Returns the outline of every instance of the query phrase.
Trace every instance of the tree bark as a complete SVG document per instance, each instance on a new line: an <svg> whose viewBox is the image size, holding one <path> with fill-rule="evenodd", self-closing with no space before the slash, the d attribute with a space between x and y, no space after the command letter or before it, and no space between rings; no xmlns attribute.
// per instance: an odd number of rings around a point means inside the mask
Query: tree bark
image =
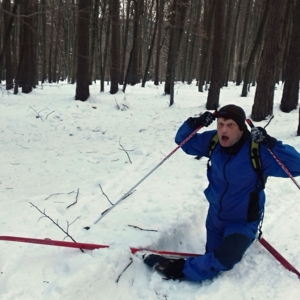
<svg viewBox="0 0 300 300"><path fill-rule="evenodd" d="M90 84L92 84L93 78L93 74L95 55L95 48L98 43L98 24L99 12L100 0L95 0L93 12L92 17L91 39L90 54L90 61L89 72Z"/></svg>
<svg viewBox="0 0 300 300"><path fill-rule="evenodd" d="M264 12L258 31L257 36L250 54L245 71L245 72L243 85L241 97L246 97L248 92L248 85L251 82L250 77L251 71L253 68L255 57L257 54L263 39L265 26L267 19L270 7L271 0L266 0L266 2Z"/></svg>
<svg viewBox="0 0 300 300"><path fill-rule="evenodd" d="M112 30L111 39L111 52L110 75L111 80L110 93L114 94L118 92L119 77L120 71L120 30L119 9L120 7L119 0L111 0L110 7L110 13Z"/></svg>
<svg viewBox="0 0 300 300"><path fill-rule="evenodd" d="M154 46L156 35L158 24L158 18L156 18L155 25L153 31L150 47L148 52L148 56L147 61L143 78L142 83L142 87L145 87L145 81L146 83L149 68L151 59ZM158 17L159 13L159 0L156 0L156 14Z"/></svg>
<svg viewBox="0 0 300 300"><path fill-rule="evenodd" d="M266 36L258 79L254 102L252 109L251 116L254 121L262 121L273 114L273 103L276 75L278 68L278 62L281 49L281 32L286 4L286 0L274 0L271 4L270 10L266 26Z"/></svg>
<svg viewBox="0 0 300 300"><path fill-rule="evenodd" d="M89 94L89 34L86 34L89 32L90 12L90 0L79 0L78 5L78 25L77 29L78 37L78 44L77 67L77 80L75 100L87 101Z"/></svg>
<svg viewBox="0 0 300 300"><path fill-rule="evenodd" d="M154 85L159 85L159 81L160 65L161 45L162 25L164 10L163 11L164 5L164 0L159 0L159 8L157 12L157 16L156 16L158 23L158 27L157 31L158 31L157 35L156 54L155 60L154 79Z"/></svg>
<svg viewBox="0 0 300 300"><path fill-rule="evenodd" d="M4 21L4 25L3 44L3 50L5 47L5 59L6 81L6 90L9 90L13 88L13 69L11 53L11 44L10 33L12 25L12 22L9 21L14 18L14 15L10 16L9 14L5 12L6 11L10 12L11 5L10 0L3 0L3 2L2 6L4 11L3 21ZM2 67L0 67L0 75L1 73ZM2 65L1 63L0 61L0 65Z"/></svg>
<svg viewBox="0 0 300 300"><path fill-rule="evenodd" d="M206 109L212 110L216 109L219 105L219 100L220 90L223 84L223 61L222 57L224 42L223 29L222 31L224 19L224 5L223 1L217 1L214 19L214 34L212 54L212 71L208 96L206 105Z"/></svg>
<svg viewBox="0 0 300 300"><path fill-rule="evenodd" d="M283 92L280 106L280 110L287 113L297 108L299 96L299 90L300 68L300 15L300 0L296 0L296 4L293 8L293 24L291 37L290 41L289 52L287 59L287 68L285 76L285 80Z"/></svg>

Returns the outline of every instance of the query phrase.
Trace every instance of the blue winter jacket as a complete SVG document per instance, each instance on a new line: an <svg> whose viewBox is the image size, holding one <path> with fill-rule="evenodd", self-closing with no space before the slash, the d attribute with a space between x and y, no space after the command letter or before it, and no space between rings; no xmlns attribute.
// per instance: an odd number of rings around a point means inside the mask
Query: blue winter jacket
<svg viewBox="0 0 300 300"><path fill-rule="evenodd" d="M236 155L227 155L219 143L215 147L211 156L211 165L207 173L209 184L204 192L206 197L210 204L210 211L221 220L235 223L244 224L248 222L255 221L256 215L258 219L264 208L265 198L265 194L262 189L257 192L258 182L258 175L254 170L252 165L250 156L251 142L251 134L248 139ZM293 176L300 176L300 154L291 146L282 144L282 141L277 141L272 151L283 163ZM200 134L198 133L182 146L183 151L190 155L209 157L209 144L212 137L216 134L216 130L204 132ZM260 157L263 168L263 174L267 176L284 177L289 177L286 173L274 158L266 147L261 144L260 151ZM186 121L179 129L175 138L175 142L179 144L191 134L194 130L190 128Z"/></svg>

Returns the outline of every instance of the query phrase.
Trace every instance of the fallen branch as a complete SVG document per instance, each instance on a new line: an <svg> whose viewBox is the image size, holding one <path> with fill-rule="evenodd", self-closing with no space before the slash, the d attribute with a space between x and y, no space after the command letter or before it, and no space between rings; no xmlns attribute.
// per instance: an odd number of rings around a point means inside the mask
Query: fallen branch
<svg viewBox="0 0 300 300"><path fill-rule="evenodd" d="M31 108L32 110L35 111L36 114L37 114L36 118L40 118L44 122L43 118L40 116L40 114L39 114L42 110L39 112L36 111L34 108L32 108L30 105L29 107ZM43 109L43 110L45 110Z"/></svg>
<svg viewBox="0 0 300 300"><path fill-rule="evenodd" d="M123 152L124 150L125 152L126 153L130 163L132 164L132 162L127 151L129 150L125 150L123 146L120 142L121 138L119 140L119 144L122 148Z"/></svg>
<svg viewBox="0 0 300 300"><path fill-rule="evenodd" d="M109 199L107 195L104 193L102 188L100 184L99 185L99 186L103 195L105 196L111 205L114 205Z"/></svg>
<svg viewBox="0 0 300 300"><path fill-rule="evenodd" d="M54 112L56 111L53 111L47 114L45 119L47 120L48 116Z"/></svg>
<svg viewBox="0 0 300 300"><path fill-rule="evenodd" d="M77 217L72 223L69 223L67 220L67 230L64 230L58 223L58 221L56 222L49 216L45 213L45 210L43 211L40 210L37 206L30 202L29 202L31 205L32 206L38 210L43 216L47 218L54 224L62 231L75 243L77 243L74 239L69 233L69 228L76 220L80 218L81 217ZM80 248L81 252L83 252L84 253L83 249ZM65 236L64 240L66 238Z"/></svg>
<svg viewBox="0 0 300 300"><path fill-rule="evenodd" d="M79 192L79 188L78 188L75 202L71 204L68 206L67 205L67 209L72 206L76 204L78 199Z"/></svg>
<svg viewBox="0 0 300 300"><path fill-rule="evenodd" d="M146 229L144 229L134 225L129 225L127 226L132 227L143 231L147 231L158 232L158 230Z"/></svg>
<svg viewBox="0 0 300 300"><path fill-rule="evenodd" d="M133 262L133 260L134 259L130 258L130 262L129 263L124 269L121 273L116 280L116 283L118 283L120 278L122 275Z"/></svg>
<svg viewBox="0 0 300 300"><path fill-rule="evenodd" d="M75 192L76 191L71 191L73 192L65 193L57 193L49 195L46 199L45 197L45 200L48 200L50 197L63 194L71 194Z"/></svg>

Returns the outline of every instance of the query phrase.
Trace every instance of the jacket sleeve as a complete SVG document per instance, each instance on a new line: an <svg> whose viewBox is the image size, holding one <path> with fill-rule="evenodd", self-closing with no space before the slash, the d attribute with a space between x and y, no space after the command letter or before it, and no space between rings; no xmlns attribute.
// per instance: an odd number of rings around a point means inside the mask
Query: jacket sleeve
<svg viewBox="0 0 300 300"><path fill-rule="evenodd" d="M200 134L198 133L195 135L185 143L184 143L182 147L181 147L184 152L190 155L196 155L208 157L209 155L209 150L208 146L211 139L215 134L217 130L212 130L214 131L206 131ZM185 121L178 130L178 131L175 137L175 141L178 145L186 139L194 130L190 128L186 121Z"/></svg>
<svg viewBox="0 0 300 300"><path fill-rule="evenodd" d="M261 154L263 167L265 175L277 177L288 177L287 173L284 171L279 162L275 161L277 157L293 176L300 176L300 153L296 149L289 145L284 144L280 141L277 141L275 145L270 152L267 148L262 145L261 148ZM276 158L271 154L272 152Z"/></svg>

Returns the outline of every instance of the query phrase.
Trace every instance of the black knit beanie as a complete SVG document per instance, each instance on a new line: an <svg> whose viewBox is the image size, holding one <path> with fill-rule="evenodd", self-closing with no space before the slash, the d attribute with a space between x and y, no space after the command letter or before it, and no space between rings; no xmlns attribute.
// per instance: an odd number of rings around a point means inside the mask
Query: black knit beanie
<svg viewBox="0 0 300 300"><path fill-rule="evenodd" d="M246 119L246 116L244 111L241 107L231 104L224 106L218 111L217 115L218 119L220 117L226 119L231 119L235 121L239 127L240 131L244 131L246 127L245 123Z"/></svg>

